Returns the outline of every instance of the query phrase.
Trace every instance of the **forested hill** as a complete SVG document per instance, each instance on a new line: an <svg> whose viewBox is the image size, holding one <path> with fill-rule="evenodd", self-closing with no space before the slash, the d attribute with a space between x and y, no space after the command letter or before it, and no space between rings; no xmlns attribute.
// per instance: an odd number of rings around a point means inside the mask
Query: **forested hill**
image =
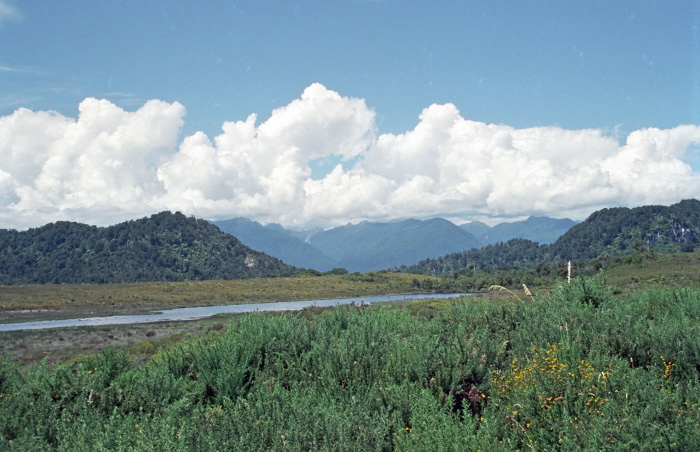
<svg viewBox="0 0 700 452"><path fill-rule="evenodd" d="M232 279L279 276L298 270L277 259L248 248L231 235L227 234L208 222L187 217L179 213L163 212L149 217L102 228L71 222L58 222L25 231L0 230L0 284L55 283L96 283Z"/></svg>
<svg viewBox="0 0 700 452"><path fill-rule="evenodd" d="M670 252L691 251L700 243L700 201L691 198L670 206L648 206L633 208L609 208L594 212L585 221L574 226L551 245L540 245L529 240L515 239L478 249L449 254L438 258L424 260L415 265L400 268L405 271L439 275L446 275L472 268L499 268L524 265L551 264L571 260L583 260L631 254L636 251Z"/></svg>
<svg viewBox="0 0 700 452"><path fill-rule="evenodd" d="M691 198L669 206L648 206L633 208L609 208L594 212L587 220L573 227L551 245L550 255L562 259L578 259L593 258L603 255L624 255L639 250L650 250L662 252L690 251L700 240L700 201Z"/></svg>

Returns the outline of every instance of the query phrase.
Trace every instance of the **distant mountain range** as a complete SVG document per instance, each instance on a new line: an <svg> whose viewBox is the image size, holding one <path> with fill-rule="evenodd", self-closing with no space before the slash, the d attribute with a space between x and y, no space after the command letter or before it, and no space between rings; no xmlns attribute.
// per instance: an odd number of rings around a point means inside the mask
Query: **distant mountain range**
<svg viewBox="0 0 700 452"><path fill-rule="evenodd" d="M233 235L250 247L276 257L291 265L323 271L339 268L344 268L351 272L365 272L393 268L450 253L479 248L486 245L516 238L524 238L544 243L551 243L576 223L567 219L562 220L545 217L531 217L526 220L509 223L502 223L492 227L480 222L473 222L458 226L444 219L417 220L413 219L386 223L365 221L355 225L351 224L326 230L301 231L287 230L276 224L264 226L259 223L243 218L212 222L221 229Z"/></svg>
<svg viewBox="0 0 700 452"><path fill-rule="evenodd" d="M99 283L228 279L238 279L279 276L299 271L277 259L243 245L239 240L206 221L187 217L179 213L163 212L150 217L102 228L71 222L58 222L25 231L0 230L0 284L55 283Z"/></svg>
<svg viewBox="0 0 700 452"><path fill-rule="evenodd" d="M302 268L311 268L320 271L327 271L337 267L336 261L316 247L293 235L291 231L286 230L280 226L275 224L264 226L257 222L242 218L237 218L213 222L213 224L225 232L234 236L243 243L251 248L275 257L291 265Z"/></svg>
<svg viewBox="0 0 700 452"><path fill-rule="evenodd" d="M338 266L353 271L365 272L390 268L401 265L402 262L416 262L427 257L445 254L451 252L479 247L479 242L470 234L447 220L437 218L423 221L413 219L388 223L363 222L356 225L348 225L327 230L311 236L309 243L336 260Z"/></svg>
<svg viewBox="0 0 700 452"><path fill-rule="evenodd" d="M501 242L506 242L514 238L520 238L529 240L543 244L548 244L552 243L578 223L569 219L558 219L547 217L541 217L531 216L523 221L501 223L491 227L484 223L476 221L474 222L463 224L460 227L469 232L484 246Z"/></svg>

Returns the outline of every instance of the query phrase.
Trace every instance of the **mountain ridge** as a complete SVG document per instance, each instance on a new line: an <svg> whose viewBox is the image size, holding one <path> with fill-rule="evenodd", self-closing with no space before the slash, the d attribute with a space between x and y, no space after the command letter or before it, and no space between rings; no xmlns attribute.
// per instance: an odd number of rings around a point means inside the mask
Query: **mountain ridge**
<svg viewBox="0 0 700 452"><path fill-rule="evenodd" d="M325 271L335 268L345 268L352 272L365 272L399 267L426 258L437 257L443 254L482 247L491 243L486 237L495 230L498 241L506 241L512 238L532 237L544 242L558 237L575 222L568 219L557 219L546 217L531 217L524 221L500 224L492 227L478 221L458 226L442 218L434 218L426 220L410 219L388 222L375 222L365 221L324 230L288 230L279 225L264 225L244 218L213 221L216 226L240 239L246 245L281 259L290 264Z"/></svg>
<svg viewBox="0 0 700 452"><path fill-rule="evenodd" d="M310 243L326 254L336 258L339 267L346 268L350 271L372 271L396 267L405 262L417 261L422 258L439 255L451 251L478 247L479 243L472 235L447 220L436 218L428 220L411 219L387 223L363 222L357 225L349 225L320 232L311 237Z"/></svg>
<svg viewBox="0 0 700 452"><path fill-rule="evenodd" d="M530 216L525 220L513 222L504 222L491 226L479 221L461 224L460 227L472 233L484 246L501 242L506 242L511 239L518 238L530 240L542 244L551 244L572 227L578 223L567 218L559 219L543 216Z"/></svg>
<svg viewBox="0 0 700 452"><path fill-rule="evenodd" d="M335 260L308 243L292 235L280 225L268 225L264 226L257 222L241 217L211 222L223 231L232 235L249 247L275 257L290 265L305 268L311 268L321 271L328 271L337 266Z"/></svg>

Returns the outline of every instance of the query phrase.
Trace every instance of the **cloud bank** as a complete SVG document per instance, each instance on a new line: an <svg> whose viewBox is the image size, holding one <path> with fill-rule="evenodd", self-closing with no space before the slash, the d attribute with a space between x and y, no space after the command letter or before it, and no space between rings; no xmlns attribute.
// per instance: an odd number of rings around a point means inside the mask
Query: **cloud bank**
<svg viewBox="0 0 700 452"><path fill-rule="evenodd" d="M533 214L581 219L600 207L666 204L700 196L700 175L684 162L684 154L700 141L700 125L683 125L670 129L643 128L628 135L624 144L600 130L567 130L557 127L518 128L466 120L452 104L432 105L424 109L415 128L402 134L378 134L374 113L362 99L345 97L319 84L312 84L294 102L273 111L270 117L258 125L255 113L243 121L223 123L221 135L211 138L200 132L180 139L186 109L181 104L152 100L130 113L106 100L87 98L80 105L77 119L50 112L21 109L0 119L0 228L28 228L64 219L103 226L168 209L215 220L242 216L263 222L275 222L294 228L336 226L350 222L438 216L455 219L517 218ZM310 161L331 157L344 161L319 180L311 177Z"/></svg>

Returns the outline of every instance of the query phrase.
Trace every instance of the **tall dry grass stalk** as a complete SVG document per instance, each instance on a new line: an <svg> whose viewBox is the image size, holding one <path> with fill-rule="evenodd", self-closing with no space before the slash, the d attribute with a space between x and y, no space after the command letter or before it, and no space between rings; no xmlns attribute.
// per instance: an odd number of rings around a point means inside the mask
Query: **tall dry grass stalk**
<svg viewBox="0 0 700 452"><path fill-rule="evenodd" d="M498 285L492 285L487 289L490 291L496 290L497 291L505 291L509 293L518 299L518 301L523 301L515 292L505 287ZM525 295L530 297L532 301L534 301L534 297L530 290L529 289L524 283L523 286Z"/></svg>

